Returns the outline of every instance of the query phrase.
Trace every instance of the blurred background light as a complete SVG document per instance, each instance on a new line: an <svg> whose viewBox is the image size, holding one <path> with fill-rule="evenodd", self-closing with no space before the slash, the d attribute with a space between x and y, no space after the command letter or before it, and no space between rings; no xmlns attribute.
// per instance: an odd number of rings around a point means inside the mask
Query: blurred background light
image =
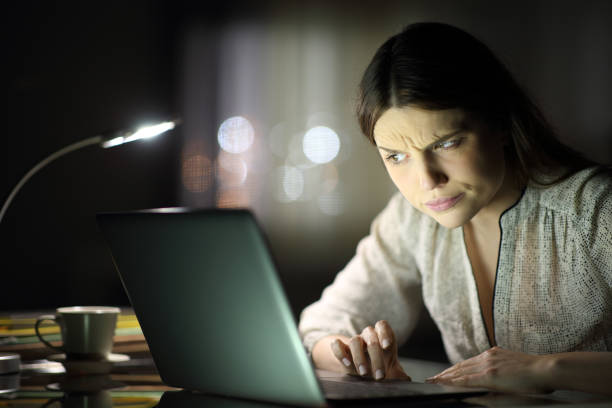
<svg viewBox="0 0 612 408"><path fill-rule="evenodd" d="M302 172L298 169L294 167L284 166L282 172L282 183L283 189L289 199L293 201L298 199L303 194L304 186L304 178Z"/></svg>
<svg viewBox="0 0 612 408"><path fill-rule="evenodd" d="M220 125L218 133L218 142L222 149L230 153L238 154L244 152L249 149L253 142L254 138L254 129L249 120L241 116L235 116L227 119Z"/></svg>
<svg viewBox="0 0 612 408"><path fill-rule="evenodd" d="M335 190L338 185L339 181L339 177L337 167L333 164L329 164L325 165L322 176L321 185L321 191L324 193L330 193Z"/></svg>
<svg viewBox="0 0 612 408"><path fill-rule="evenodd" d="M248 190L241 188L232 188L218 191L217 195L216 206L219 208L247 208L250 204L250 199Z"/></svg>
<svg viewBox="0 0 612 408"><path fill-rule="evenodd" d="M303 141L303 151L307 158L313 162L318 164L331 162L337 155L340 149L340 141L338 136L334 130L325 126L317 126L308 130L304 136Z"/></svg>
<svg viewBox="0 0 612 408"><path fill-rule="evenodd" d="M305 132L302 130L300 131L294 132L286 137L288 140L287 153L284 162L300 169L301 170L306 170L319 165L309 159L304 152L303 141Z"/></svg>
<svg viewBox="0 0 612 408"><path fill-rule="evenodd" d="M182 181L185 188L189 191L195 193L201 193L207 191L212 186L213 182L214 169L211 161L208 157L198 154L186 158L183 160L182 169Z"/></svg>
<svg viewBox="0 0 612 408"><path fill-rule="evenodd" d="M275 184L278 188L276 196L279 201L286 202L294 201L300 198L304 191L304 177L301 170L292 166L280 166L275 172L274 178L278 181Z"/></svg>
<svg viewBox="0 0 612 408"><path fill-rule="evenodd" d="M244 159L238 155L231 154L224 151L220 151L217 158L216 165L216 173L217 179L220 185L225 188L230 187L235 187L243 185L247 177L248 169Z"/></svg>

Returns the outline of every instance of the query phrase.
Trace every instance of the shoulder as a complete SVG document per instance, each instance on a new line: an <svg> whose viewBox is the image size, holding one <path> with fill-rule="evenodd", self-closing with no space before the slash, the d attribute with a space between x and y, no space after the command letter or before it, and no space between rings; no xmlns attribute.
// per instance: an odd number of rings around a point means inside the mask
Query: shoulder
<svg viewBox="0 0 612 408"><path fill-rule="evenodd" d="M612 172L604 167L591 167L577 172L563 181L548 187L528 187L537 198L538 203L548 209L579 221L589 221L607 214L609 219L612 215Z"/></svg>
<svg viewBox="0 0 612 408"><path fill-rule="evenodd" d="M405 198L400 192L395 192L386 205L382 212L377 217L377 219L384 219L386 222L403 223L408 219L413 219L414 217L418 217L418 212Z"/></svg>
<svg viewBox="0 0 612 408"><path fill-rule="evenodd" d="M403 256L409 253L414 255L416 249L428 247L448 230L441 226L434 219L418 210L407 201L401 193L397 192L392 197L381 213L375 218L371 226L370 236L374 238L380 243L386 243L389 251L394 253L398 256ZM418 251L421 255L431 251Z"/></svg>

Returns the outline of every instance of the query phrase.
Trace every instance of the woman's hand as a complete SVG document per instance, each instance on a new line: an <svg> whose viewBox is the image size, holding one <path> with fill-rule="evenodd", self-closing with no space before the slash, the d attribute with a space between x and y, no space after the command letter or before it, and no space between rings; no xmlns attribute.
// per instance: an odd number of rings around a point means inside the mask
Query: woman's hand
<svg viewBox="0 0 612 408"><path fill-rule="evenodd" d="M329 343L333 356L341 363L345 373L379 380L386 379L400 379L411 380L400 365L398 357L398 349L393 330L385 320L376 322L375 327L368 326L358 335L352 337L348 341L336 338Z"/></svg>
<svg viewBox="0 0 612 408"><path fill-rule="evenodd" d="M455 365L435 376L427 379L427 382L458 386L479 387L489 388L498 391L522 393L543 393L553 391L548 385L547 375L549 364L549 358L545 355L534 355L511 351L498 347L494 347L476 356Z"/></svg>

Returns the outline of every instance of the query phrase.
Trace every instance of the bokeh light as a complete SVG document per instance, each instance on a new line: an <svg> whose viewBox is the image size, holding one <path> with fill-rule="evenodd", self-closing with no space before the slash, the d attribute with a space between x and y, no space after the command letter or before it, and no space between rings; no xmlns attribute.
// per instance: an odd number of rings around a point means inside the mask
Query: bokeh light
<svg viewBox="0 0 612 408"><path fill-rule="evenodd" d="M241 116L227 118L220 126L218 132L218 142L221 148L227 152L235 154L243 153L251 147L254 139L254 129L249 120Z"/></svg>
<svg viewBox="0 0 612 408"><path fill-rule="evenodd" d="M290 166L280 166L276 171L276 186L278 187L277 194L277 199L282 202L294 201L301 197L304 191L304 177L302 173L298 168Z"/></svg>
<svg viewBox="0 0 612 408"><path fill-rule="evenodd" d="M330 193L335 190L339 183L339 176L337 167L333 164L329 163L330 164L325 165L323 169L321 187L321 191L324 193Z"/></svg>
<svg viewBox="0 0 612 408"><path fill-rule="evenodd" d="M307 158L313 162L318 164L327 163L334 159L337 156L340 149L340 140L336 132L331 128L324 126L317 126L308 130L304 136L303 141L303 151Z"/></svg>
<svg viewBox="0 0 612 408"><path fill-rule="evenodd" d="M216 163L216 171L217 179L222 187L235 187L243 185L247 177L248 169L244 159L238 155L230 154L224 151L220 151Z"/></svg>
<svg viewBox="0 0 612 408"><path fill-rule="evenodd" d="M284 166L283 170L282 183L283 189L285 193L290 200L296 200L302 195L304 187L304 178L302 172L298 169L294 167Z"/></svg>
<svg viewBox="0 0 612 408"><path fill-rule="evenodd" d="M249 193L247 189L241 188L230 189L222 190L218 191L217 196L217 201L216 203L218 208L244 208L249 206L250 200Z"/></svg>
<svg viewBox="0 0 612 408"><path fill-rule="evenodd" d="M303 144L304 140L304 132L300 131L299 133L294 133L290 138L288 145L288 155L285 156L285 163L298 168L303 171L319 166L319 164L315 163L308 159L304 153L304 148Z"/></svg>
<svg viewBox="0 0 612 408"><path fill-rule="evenodd" d="M182 181L184 186L189 192L200 193L207 191L213 183L214 171L212 163L208 157L200 154L183 158L182 171Z"/></svg>

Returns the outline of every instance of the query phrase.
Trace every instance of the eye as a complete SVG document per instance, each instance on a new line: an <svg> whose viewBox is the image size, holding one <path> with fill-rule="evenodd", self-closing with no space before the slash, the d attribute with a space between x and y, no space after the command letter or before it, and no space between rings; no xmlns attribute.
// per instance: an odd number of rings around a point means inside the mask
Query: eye
<svg viewBox="0 0 612 408"><path fill-rule="evenodd" d="M406 158L406 154L402 153L394 153L387 156L385 157L386 161L391 163L392 164L400 164Z"/></svg>
<svg viewBox="0 0 612 408"><path fill-rule="evenodd" d="M461 139L450 139L452 140L447 140L437 144L433 146L434 151L435 150L441 150L439 149L445 150L449 150L458 147L461 143Z"/></svg>

